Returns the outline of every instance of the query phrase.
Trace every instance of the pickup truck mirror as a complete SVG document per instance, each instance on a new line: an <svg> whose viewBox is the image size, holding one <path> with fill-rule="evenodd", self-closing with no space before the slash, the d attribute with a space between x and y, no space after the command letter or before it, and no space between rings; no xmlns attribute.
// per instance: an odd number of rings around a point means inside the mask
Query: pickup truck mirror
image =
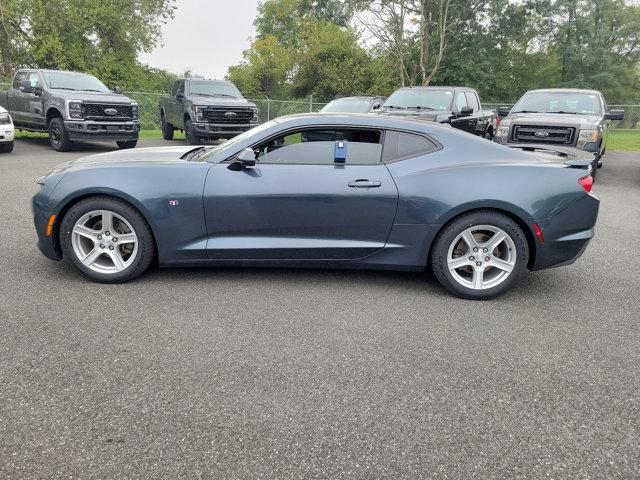
<svg viewBox="0 0 640 480"><path fill-rule="evenodd" d="M250 167L255 166L256 162L256 155L255 151L251 148L244 148L236 157L235 161L230 164L227 168L234 171L244 170L246 167Z"/></svg>
<svg viewBox="0 0 640 480"><path fill-rule="evenodd" d="M22 80L20 84L19 90L23 93L33 93L32 85L31 84L30 80Z"/></svg>
<svg viewBox="0 0 640 480"><path fill-rule="evenodd" d="M180 92L177 92L175 96L176 100L178 100L180 101L184 99L184 93Z"/></svg>
<svg viewBox="0 0 640 480"><path fill-rule="evenodd" d="M615 109L605 114L605 118L609 120L624 120L624 110L620 109Z"/></svg>
<svg viewBox="0 0 640 480"><path fill-rule="evenodd" d="M123 92L122 88L118 86L116 86L115 88L114 86L113 92L116 94L122 94Z"/></svg>
<svg viewBox="0 0 640 480"><path fill-rule="evenodd" d="M498 108L497 113L499 117L504 117L509 115L511 109L510 108L505 106L502 106Z"/></svg>
<svg viewBox="0 0 640 480"><path fill-rule="evenodd" d="M465 106L463 107L462 107L458 115L460 117L467 117L472 115L473 113L473 108L469 106Z"/></svg>

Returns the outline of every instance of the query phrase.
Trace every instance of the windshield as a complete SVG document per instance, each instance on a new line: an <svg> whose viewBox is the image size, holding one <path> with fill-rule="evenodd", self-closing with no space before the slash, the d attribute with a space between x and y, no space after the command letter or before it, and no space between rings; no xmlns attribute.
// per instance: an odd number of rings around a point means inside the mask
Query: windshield
<svg viewBox="0 0 640 480"><path fill-rule="evenodd" d="M242 95L233 83L217 82L209 82L199 81L197 82L190 82L189 87L189 94L193 95L208 96L220 96L237 97L242 98Z"/></svg>
<svg viewBox="0 0 640 480"><path fill-rule="evenodd" d="M435 110L446 111L451 110L451 105L454 93L450 90L434 89L402 89L393 93L385 102L383 107L388 108L394 107L407 108L414 108L418 107Z"/></svg>
<svg viewBox="0 0 640 480"><path fill-rule="evenodd" d="M351 113L367 113L370 109L370 104L368 99L338 99L332 101L323 107L319 112L328 112Z"/></svg>
<svg viewBox="0 0 640 480"><path fill-rule="evenodd" d="M44 77L47 84L51 89L59 89L79 91L92 91L106 93L112 93L102 82L92 75L62 72L44 72Z"/></svg>
<svg viewBox="0 0 640 480"><path fill-rule="evenodd" d="M597 94L574 92L531 92L525 94L517 103L513 108L512 112L551 113L592 114L601 114L601 106Z"/></svg>
<svg viewBox="0 0 640 480"><path fill-rule="evenodd" d="M233 152L237 145L242 143L247 139L277 124L275 120L261 124L219 145L212 147L206 151L206 155L203 155L202 160L207 161L211 156L228 150L230 155Z"/></svg>

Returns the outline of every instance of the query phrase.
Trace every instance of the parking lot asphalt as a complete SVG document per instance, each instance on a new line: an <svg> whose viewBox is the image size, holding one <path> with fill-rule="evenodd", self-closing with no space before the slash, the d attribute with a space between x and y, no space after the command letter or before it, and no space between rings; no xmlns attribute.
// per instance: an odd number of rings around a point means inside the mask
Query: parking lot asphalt
<svg viewBox="0 0 640 480"><path fill-rule="evenodd" d="M0 155L0 479L273 478L640 478L640 153L609 153L593 190L602 201L596 236L582 258L572 266L528 274L519 286L501 298L487 302L462 301L445 293L431 275L416 273L274 269L156 269L130 285L91 284L64 263L48 261L37 250L29 203L36 189L33 178L70 159L113 148L109 145L83 146L83 150L62 154L48 148L45 139L17 140L14 154ZM169 144L151 139L140 146Z"/></svg>

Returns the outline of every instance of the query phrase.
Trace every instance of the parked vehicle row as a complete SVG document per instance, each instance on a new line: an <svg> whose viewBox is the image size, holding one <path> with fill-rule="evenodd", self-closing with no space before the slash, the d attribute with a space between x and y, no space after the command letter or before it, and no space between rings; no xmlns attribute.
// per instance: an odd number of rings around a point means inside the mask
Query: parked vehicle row
<svg viewBox="0 0 640 480"><path fill-rule="evenodd" d="M115 141L120 148L132 148L136 146L140 129L138 104L122 94L121 89L116 88L113 92L94 76L82 73L40 69L21 69L15 73L11 88L5 92L0 92L0 105L6 108L13 118L14 126L20 130L48 133L51 146L58 151L68 151L75 141Z"/></svg>
<svg viewBox="0 0 640 480"><path fill-rule="evenodd" d="M15 131L11 115L7 111L6 109L0 106L0 153L9 153L13 151L14 145L14 141Z"/></svg>

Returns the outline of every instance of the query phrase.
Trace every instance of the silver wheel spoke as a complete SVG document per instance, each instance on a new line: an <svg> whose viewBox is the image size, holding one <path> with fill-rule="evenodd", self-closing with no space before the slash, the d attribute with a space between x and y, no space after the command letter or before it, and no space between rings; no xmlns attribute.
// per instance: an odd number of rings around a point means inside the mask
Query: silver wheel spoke
<svg viewBox="0 0 640 480"><path fill-rule="evenodd" d="M102 230L105 231L113 231L113 213L109 211L103 211L102 214Z"/></svg>
<svg viewBox="0 0 640 480"><path fill-rule="evenodd" d="M114 264L115 267L117 271L121 271L125 269L125 263L121 256L121 255L118 249L116 249L109 252L109 255Z"/></svg>
<svg viewBox="0 0 640 480"><path fill-rule="evenodd" d="M96 241L97 241L97 236L99 233L98 231L91 229L83 225L76 224L73 229L73 233L75 233L91 240Z"/></svg>
<svg viewBox="0 0 640 480"><path fill-rule="evenodd" d="M137 240L136 235L132 233L128 233L126 234L118 235L117 238L117 243L120 244L135 243Z"/></svg>
<svg viewBox="0 0 640 480"><path fill-rule="evenodd" d="M92 250L81 260L84 265L88 267L94 264L98 257L103 253L101 249L97 248L95 248Z"/></svg>
<svg viewBox="0 0 640 480"><path fill-rule="evenodd" d="M502 231L498 231L500 232L495 233L493 237L491 238L487 244L488 247L490 252L491 252L507 238L507 234Z"/></svg>
<svg viewBox="0 0 640 480"><path fill-rule="evenodd" d="M514 264L510 262L497 258L493 258L489 264L488 265L492 266L499 269L509 273L513 270L514 266Z"/></svg>
<svg viewBox="0 0 640 480"><path fill-rule="evenodd" d="M462 238L464 241L469 247L471 249L478 246L478 244L474 237L469 229L464 232L463 231Z"/></svg>
<svg viewBox="0 0 640 480"><path fill-rule="evenodd" d="M482 268L474 268L473 272L472 283L474 289L481 289L483 286L484 273L484 269Z"/></svg>
<svg viewBox="0 0 640 480"><path fill-rule="evenodd" d="M463 257L458 257L453 259L449 259L448 263L448 267L451 269L456 269L470 264L470 262L467 256L461 256Z"/></svg>

